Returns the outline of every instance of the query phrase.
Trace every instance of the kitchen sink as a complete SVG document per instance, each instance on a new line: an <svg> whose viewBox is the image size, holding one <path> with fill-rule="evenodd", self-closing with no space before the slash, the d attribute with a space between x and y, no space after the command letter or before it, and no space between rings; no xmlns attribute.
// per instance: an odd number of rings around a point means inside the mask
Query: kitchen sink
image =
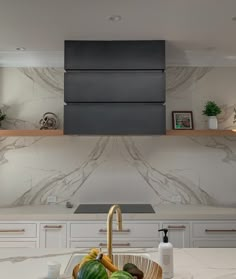
<svg viewBox="0 0 236 279"><path fill-rule="evenodd" d="M74 213L77 214L89 214L104 213L108 213L108 212L110 208L113 204L80 204ZM155 213L155 212L151 204L119 204L122 213Z"/></svg>
<svg viewBox="0 0 236 279"><path fill-rule="evenodd" d="M113 262L121 271L123 268L124 264L128 263L132 263L136 265L139 269L143 271L144 275L144 279L161 279L162 277L162 270L160 266L155 262L151 260L149 254L144 253L140 254L135 254L117 253L113 253ZM71 256L63 275L67 278L67 277L70 278L72 276L73 270L76 265L81 262L82 258L87 254L79 254L76 253Z"/></svg>

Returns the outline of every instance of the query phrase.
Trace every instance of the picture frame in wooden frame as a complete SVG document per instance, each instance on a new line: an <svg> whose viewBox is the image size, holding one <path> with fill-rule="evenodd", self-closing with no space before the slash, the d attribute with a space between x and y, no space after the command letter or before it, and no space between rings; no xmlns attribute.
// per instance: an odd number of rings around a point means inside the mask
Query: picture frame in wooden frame
<svg viewBox="0 0 236 279"><path fill-rule="evenodd" d="M172 126L173 130L193 130L194 128L193 119L193 115L192 111L172 111Z"/></svg>

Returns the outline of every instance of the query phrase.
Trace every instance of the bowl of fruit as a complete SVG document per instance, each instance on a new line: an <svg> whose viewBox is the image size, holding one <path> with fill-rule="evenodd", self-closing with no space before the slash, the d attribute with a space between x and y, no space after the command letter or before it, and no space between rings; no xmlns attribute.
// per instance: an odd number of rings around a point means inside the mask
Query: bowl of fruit
<svg viewBox="0 0 236 279"><path fill-rule="evenodd" d="M64 273L71 274L73 279L137 279L162 279L162 270L160 266L149 258L141 255L129 254L113 254L113 261L104 253L100 253L99 249L93 248L88 254L84 255L79 255L79 254L72 256L72 257Z"/></svg>

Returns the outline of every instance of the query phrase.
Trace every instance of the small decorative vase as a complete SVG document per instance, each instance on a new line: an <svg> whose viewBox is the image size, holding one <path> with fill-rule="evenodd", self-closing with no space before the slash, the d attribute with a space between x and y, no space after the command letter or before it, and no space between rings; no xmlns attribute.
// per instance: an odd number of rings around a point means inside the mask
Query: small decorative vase
<svg viewBox="0 0 236 279"><path fill-rule="evenodd" d="M218 129L218 121L216 117L217 116L209 116L208 119L208 128L211 129Z"/></svg>

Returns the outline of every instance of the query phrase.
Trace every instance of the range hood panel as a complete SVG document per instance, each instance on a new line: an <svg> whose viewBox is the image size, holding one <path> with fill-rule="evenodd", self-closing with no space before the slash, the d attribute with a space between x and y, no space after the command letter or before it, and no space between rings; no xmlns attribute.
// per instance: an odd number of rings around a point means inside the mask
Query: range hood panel
<svg viewBox="0 0 236 279"><path fill-rule="evenodd" d="M101 135L146 135L165 134L166 130L165 123L165 105L153 103L76 103L65 105L64 112L64 120L65 124L64 133L67 134Z"/></svg>
<svg viewBox="0 0 236 279"><path fill-rule="evenodd" d="M165 74L161 71L88 71L74 71L65 73L65 87L66 93L65 98L65 102L138 102L165 102Z"/></svg>
<svg viewBox="0 0 236 279"><path fill-rule="evenodd" d="M117 69L124 70L145 70L149 69L153 70L158 69L165 69L165 41L158 40L130 41L88 41L83 40L79 41L65 41L65 70L117 70Z"/></svg>

